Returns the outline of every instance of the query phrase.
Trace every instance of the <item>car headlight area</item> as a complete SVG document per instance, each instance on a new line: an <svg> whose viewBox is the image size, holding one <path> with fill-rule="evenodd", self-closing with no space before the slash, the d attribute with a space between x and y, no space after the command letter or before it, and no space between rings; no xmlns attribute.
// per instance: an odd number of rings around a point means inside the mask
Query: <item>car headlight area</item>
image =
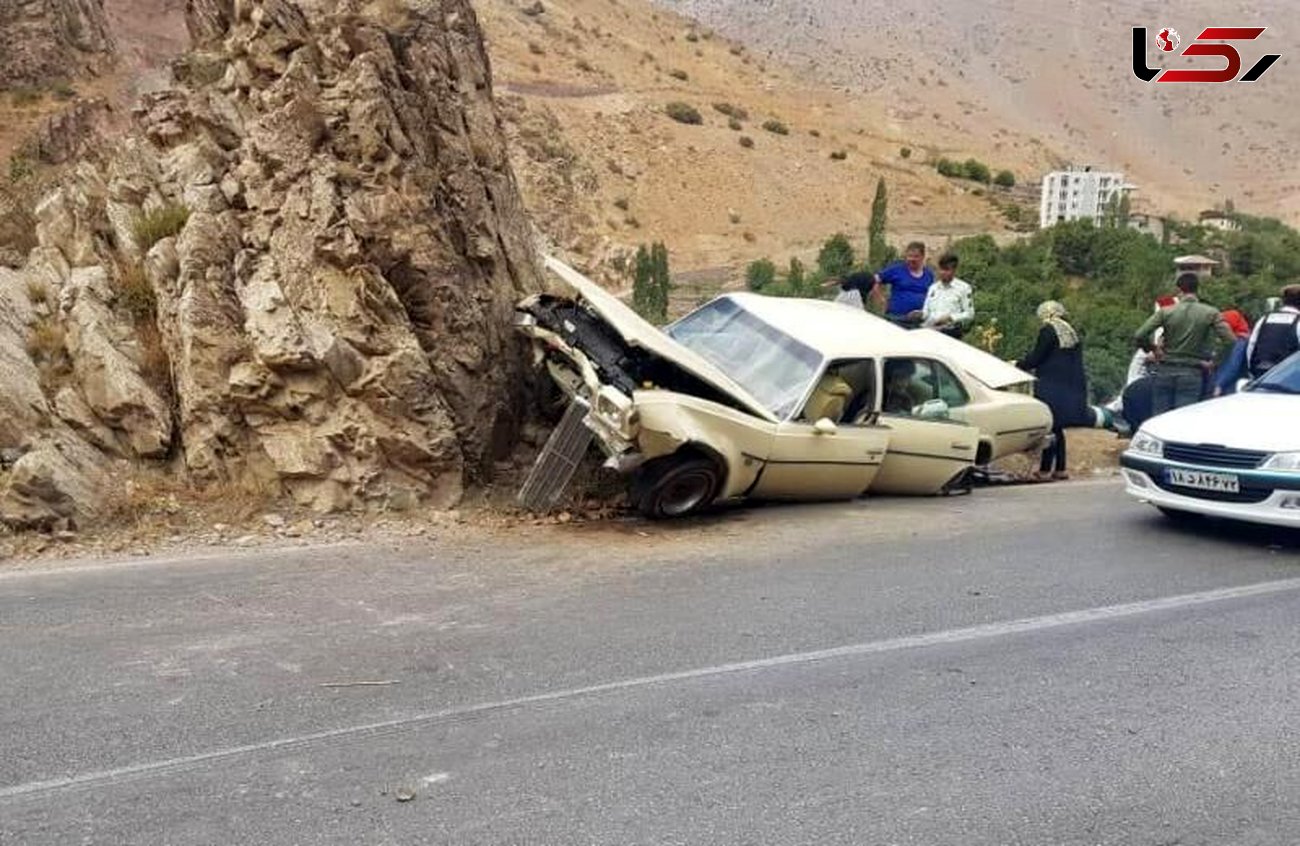
<svg viewBox="0 0 1300 846"><path fill-rule="evenodd" d="M1276 471L1291 472L1300 473L1300 452L1281 452L1273 455L1262 464L1260 469Z"/></svg>
<svg viewBox="0 0 1300 846"><path fill-rule="evenodd" d="M1163 457L1164 451L1164 442L1144 431L1139 431L1130 442L1129 451L1135 454L1150 457Z"/></svg>

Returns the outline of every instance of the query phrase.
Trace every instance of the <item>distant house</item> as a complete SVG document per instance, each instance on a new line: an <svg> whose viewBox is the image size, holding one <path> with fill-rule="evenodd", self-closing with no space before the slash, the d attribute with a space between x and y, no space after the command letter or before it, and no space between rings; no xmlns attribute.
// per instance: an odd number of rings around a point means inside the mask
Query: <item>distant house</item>
<svg viewBox="0 0 1300 846"><path fill-rule="evenodd" d="M1128 220L1128 227L1136 231L1152 235L1155 239L1163 241L1165 230L1165 220L1158 216L1145 213L1133 213Z"/></svg>
<svg viewBox="0 0 1300 846"><path fill-rule="evenodd" d="M1219 266L1220 262L1202 255L1189 255L1175 258L1175 266L1178 273L1191 272L1202 278L1209 278L1213 273L1215 268Z"/></svg>
<svg viewBox="0 0 1300 846"><path fill-rule="evenodd" d="M1240 225L1236 219L1228 213L1216 210L1208 210L1200 212L1199 221L1201 226L1212 228L1223 231L1236 231L1240 230Z"/></svg>
<svg viewBox="0 0 1300 846"><path fill-rule="evenodd" d="M1133 190L1133 186L1126 183L1122 173L1096 171L1089 165L1071 166L1068 170L1051 172L1043 177L1040 200L1040 227L1047 228L1062 222L1083 219L1089 219L1100 225L1110 205Z"/></svg>

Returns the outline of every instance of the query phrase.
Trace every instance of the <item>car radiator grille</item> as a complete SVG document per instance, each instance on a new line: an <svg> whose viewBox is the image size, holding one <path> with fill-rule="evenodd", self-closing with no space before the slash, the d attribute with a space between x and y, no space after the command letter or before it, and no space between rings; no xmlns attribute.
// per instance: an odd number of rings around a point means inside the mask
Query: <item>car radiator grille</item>
<svg viewBox="0 0 1300 846"><path fill-rule="evenodd" d="M1179 443L1166 443L1164 449L1164 457L1169 460L1191 465L1222 468L1245 469L1257 468L1270 454L1266 452L1236 449L1210 445L1198 445Z"/></svg>
<svg viewBox="0 0 1300 846"><path fill-rule="evenodd" d="M594 438L594 433L583 423L589 411L589 405L581 399L574 399L551 434L518 495L517 501L520 506L531 511L545 511L555 506L571 480Z"/></svg>

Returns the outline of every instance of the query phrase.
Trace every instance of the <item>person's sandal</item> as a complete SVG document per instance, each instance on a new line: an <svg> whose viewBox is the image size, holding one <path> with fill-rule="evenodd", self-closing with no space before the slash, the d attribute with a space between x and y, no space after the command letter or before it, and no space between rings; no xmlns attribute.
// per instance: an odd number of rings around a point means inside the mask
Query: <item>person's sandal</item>
<svg viewBox="0 0 1300 846"><path fill-rule="evenodd" d="M1069 480L1070 476L1068 472L1063 471L1059 471L1052 474L1052 479L1058 481L1065 481Z"/></svg>

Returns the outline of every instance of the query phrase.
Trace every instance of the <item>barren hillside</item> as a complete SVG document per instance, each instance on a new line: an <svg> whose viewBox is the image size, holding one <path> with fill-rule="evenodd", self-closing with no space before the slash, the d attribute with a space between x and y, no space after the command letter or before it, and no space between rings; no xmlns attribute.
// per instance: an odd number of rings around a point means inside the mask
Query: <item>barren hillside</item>
<svg viewBox="0 0 1300 846"><path fill-rule="evenodd" d="M558 0L537 5L513 0L477 0L494 64L498 92L512 118L515 161L529 206L540 223L577 257L603 258L622 246L658 238L668 244L678 269L731 265L762 255L807 254L836 229L863 235L877 178L885 177L893 198L889 231L894 240L920 235L938 244L952 236L1004 229L991 206L964 186L938 177L926 159L959 151L996 152L992 143L973 145L898 121L884 98L851 94L795 74L776 60L755 57L748 49L642 0ZM1049 163L1044 151L1030 148L988 162L1027 175ZM699 110L703 125L681 125L664 114L665 105L680 100ZM727 104L746 111L738 129L714 104ZM789 135L775 134L762 128L771 119L787 125ZM753 140L753 148L741 147L742 136Z"/></svg>
<svg viewBox="0 0 1300 846"><path fill-rule="evenodd" d="M790 62L805 76L865 91L873 101L892 104L889 125L901 134L938 130L977 149L992 141L1014 159L1040 143L1071 158L1124 168L1139 185L1149 208L1190 214L1205 205L1231 197L1240 209L1300 221L1300 113L1285 106L1293 102L1297 68L1291 36L1300 28L1300 6L1289 0L1189 0L1174 10L1152 0L1140 2L1061 0L916 0L904 4L873 0L661 0L664 6L693 15L726 35L750 42L758 53ZM1138 81L1131 72L1131 26L1173 27L1181 31L1184 47L1205 25L1268 26L1268 30L1256 44L1240 46L1246 68L1264 53L1282 53L1282 59L1258 82L1217 85L1150 84ZM1161 62L1152 46L1150 63Z"/></svg>

